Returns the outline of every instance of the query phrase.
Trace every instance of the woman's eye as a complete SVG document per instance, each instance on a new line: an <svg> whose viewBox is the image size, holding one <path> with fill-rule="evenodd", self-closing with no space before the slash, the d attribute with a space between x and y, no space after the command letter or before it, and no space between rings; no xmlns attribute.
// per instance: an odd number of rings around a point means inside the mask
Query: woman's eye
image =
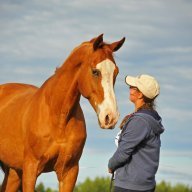
<svg viewBox="0 0 192 192"><path fill-rule="evenodd" d="M92 69L92 74L97 77L99 77L101 73L98 69Z"/></svg>

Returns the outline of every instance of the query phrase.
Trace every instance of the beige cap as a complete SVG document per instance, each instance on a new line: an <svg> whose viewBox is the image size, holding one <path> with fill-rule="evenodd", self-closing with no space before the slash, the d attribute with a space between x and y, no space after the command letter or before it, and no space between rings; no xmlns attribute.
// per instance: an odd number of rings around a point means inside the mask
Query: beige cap
<svg viewBox="0 0 192 192"><path fill-rule="evenodd" d="M159 96L160 91L160 87L157 81L154 77L150 76L151 75L142 74L142 75L134 77L132 76L126 76L125 82L129 85L132 86L137 87L143 94L145 96L150 99L152 99L156 97L158 94Z"/></svg>

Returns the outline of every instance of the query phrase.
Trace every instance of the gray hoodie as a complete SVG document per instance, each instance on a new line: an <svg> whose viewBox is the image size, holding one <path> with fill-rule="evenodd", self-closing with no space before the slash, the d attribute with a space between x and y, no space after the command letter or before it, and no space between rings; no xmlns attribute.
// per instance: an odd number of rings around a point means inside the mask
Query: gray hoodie
<svg viewBox="0 0 192 192"><path fill-rule="evenodd" d="M119 140L118 147L116 151L109 161L108 168L116 172L115 177L115 184L113 185L123 188L133 190L142 190L140 191L149 190L154 188L156 184L155 179L155 175L157 171L159 164L160 147L161 143L160 139L160 135L164 130L164 129L161 123L161 118L156 111L146 110L144 109L137 112L129 118L127 122L124 126L121 134Z"/></svg>

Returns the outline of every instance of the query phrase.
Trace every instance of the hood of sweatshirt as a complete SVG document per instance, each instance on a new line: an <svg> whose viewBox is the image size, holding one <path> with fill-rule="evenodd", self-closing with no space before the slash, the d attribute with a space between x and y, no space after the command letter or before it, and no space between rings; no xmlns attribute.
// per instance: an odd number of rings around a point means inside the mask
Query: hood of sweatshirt
<svg viewBox="0 0 192 192"><path fill-rule="evenodd" d="M160 134L164 132L164 128L162 124L162 119L158 113L158 112L154 110L142 109L140 110L134 114L137 115L144 117L149 118L151 119L150 123L151 121L153 132L156 134Z"/></svg>

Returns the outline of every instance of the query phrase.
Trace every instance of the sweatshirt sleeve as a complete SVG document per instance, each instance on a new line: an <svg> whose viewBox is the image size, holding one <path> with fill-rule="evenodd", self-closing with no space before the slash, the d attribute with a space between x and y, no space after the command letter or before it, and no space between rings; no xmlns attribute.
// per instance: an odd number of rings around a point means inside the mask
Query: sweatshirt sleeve
<svg viewBox="0 0 192 192"><path fill-rule="evenodd" d="M121 136L118 147L116 151L112 157L110 159L108 163L108 168L114 171L118 168L122 166L126 163L128 162L132 155L132 154L140 142L141 143L147 136L149 131L148 127L148 123L141 117L136 116L131 118L129 122L124 129Z"/></svg>

